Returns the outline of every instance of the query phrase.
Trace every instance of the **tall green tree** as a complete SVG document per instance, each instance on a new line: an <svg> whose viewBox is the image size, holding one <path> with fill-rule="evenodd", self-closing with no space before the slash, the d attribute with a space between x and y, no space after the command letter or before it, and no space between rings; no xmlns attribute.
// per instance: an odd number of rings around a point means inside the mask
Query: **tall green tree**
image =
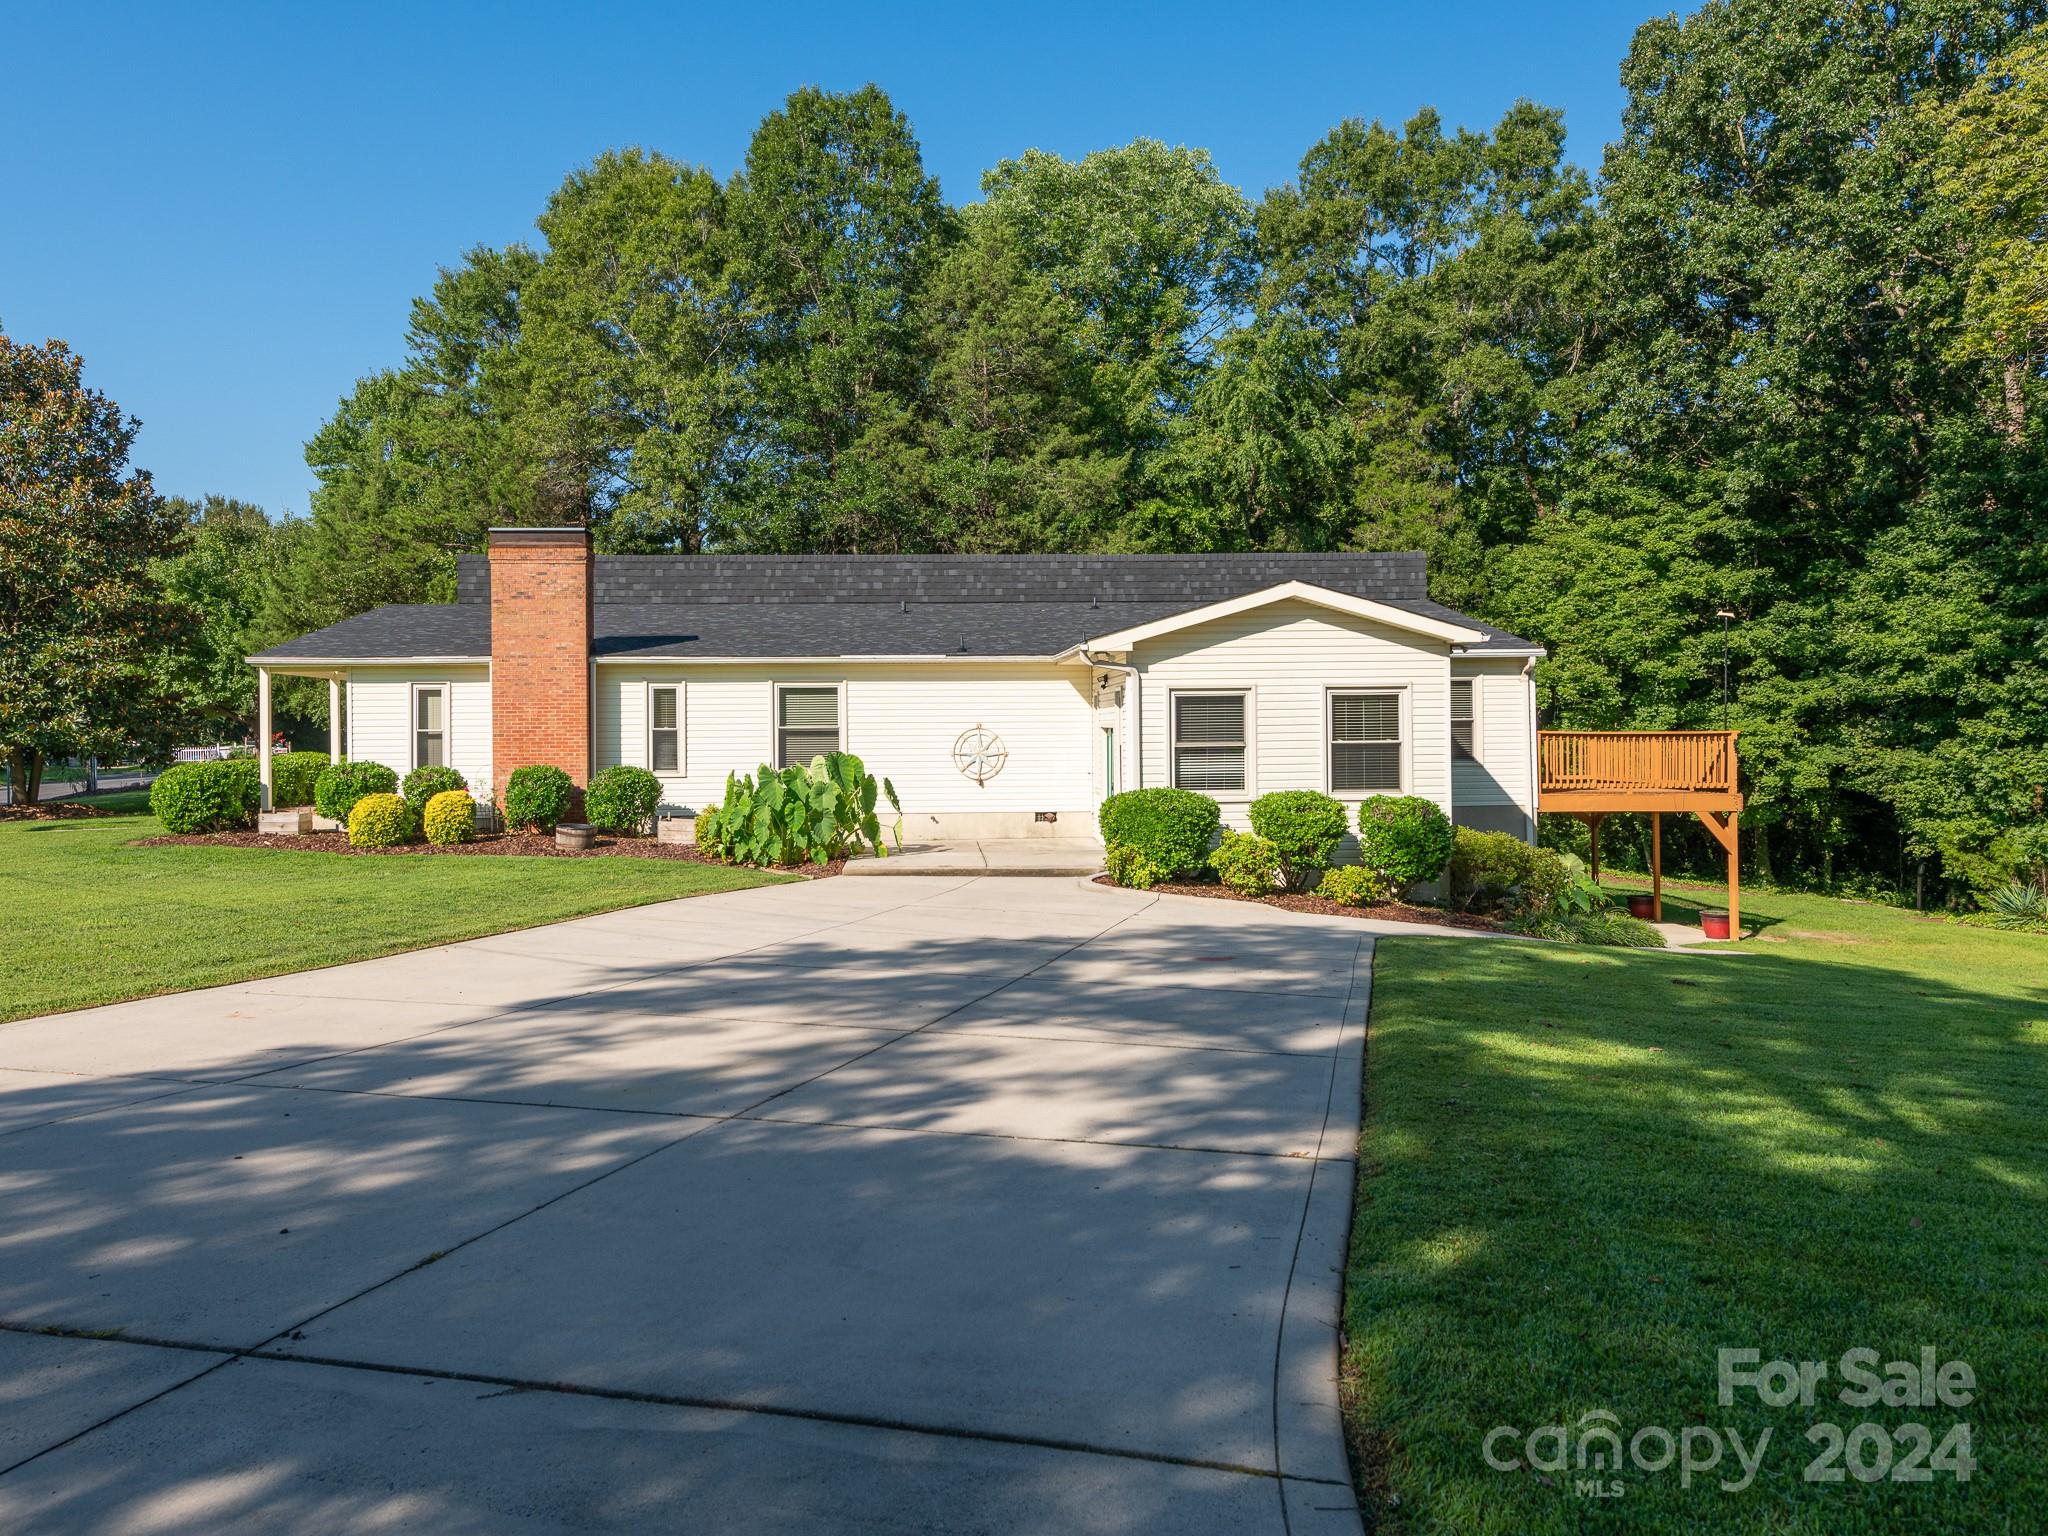
<svg viewBox="0 0 2048 1536"><path fill-rule="evenodd" d="M1235 328L1253 276L1252 214L1241 192L1223 181L1206 151L1142 139L1071 161L1037 149L1000 163L983 174L984 217L993 220L1078 316L1080 341L1093 367L1092 392L1112 412L1140 482L1192 406L1223 338Z"/></svg>
<svg viewBox="0 0 2048 1536"><path fill-rule="evenodd" d="M861 445L878 480L929 549L996 552L1053 551L1097 547L1112 536L1120 515L1129 454L1117 449L1115 425L1093 393L1092 371L1080 339L1074 305L1030 266L1004 225L970 211L965 237L950 247L912 309L925 385L887 431L872 431Z"/></svg>
<svg viewBox="0 0 2048 1536"><path fill-rule="evenodd" d="M906 121L876 85L847 94L801 89L759 125L728 198L734 276L751 331L731 481L713 532L725 547L767 551L891 551L929 547L929 538L895 497L869 446L899 435L923 385L914 314L920 293L952 237L953 217Z"/></svg>
<svg viewBox="0 0 2048 1536"><path fill-rule="evenodd" d="M599 546L611 552L694 551L702 546L714 496L730 472L741 377L749 341L745 315L730 291L724 191L708 172L633 149L605 155L565 180L538 221L546 253L520 290L520 340L511 366L518 388L512 429L525 470L562 489L561 501L592 526Z"/></svg>
<svg viewBox="0 0 2048 1536"><path fill-rule="evenodd" d="M1231 343L1207 405L1219 407L1202 438L1209 479L1254 541L1318 548L1421 548L1430 554L1436 595L1467 607L1484 604L1486 551L1520 536L1550 499L1580 403L1591 327L1582 258L1592 214L1586 177L1564 161L1561 114L1524 101L1511 108L1491 134L1446 131L1436 112L1424 109L1399 130L1354 119L1340 124L1304 156L1296 182L1269 193L1258 212L1261 271L1251 327Z"/></svg>
<svg viewBox="0 0 2048 1536"><path fill-rule="evenodd" d="M1951 355L1961 362L1989 365L1998 380L1998 407L2008 443L2017 448L2025 444L2029 393L2038 393L2048 355L2048 38L2030 34L2005 51L1957 99L1937 105L1930 117L1940 137L1936 160L1936 187L1957 217L1957 232L1966 249L1963 307L1951 343Z"/></svg>
<svg viewBox="0 0 2048 1536"><path fill-rule="evenodd" d="M1953 209L1933 184L1941 107L1963 95L2038 9L1961 1L1907 8L1713 0L1688 17L1646 22L1624 63L1625 130L1604 161L1597 273L1602 309L1596 411L1573 436L1568 496L1514 553L1497 615L1556 646L1543 688L1559 720L1623 724L1714 724L1718 715L1718 607L1730 608L1752 825L1761 852L1827 873L1849 847L1886 875L1939 851L1958 875L1973 852L1960 807L1974 805L1979 829L2015 815L2037 744L2000 725L2037 686L2041 584L2027 501L2039 479L2039 453L2002 439L1976 384L1944 354L1966 288Z"/></svg>
<svg viewBox="0 0 2048 1536"><path fill-rule="evenodd" d="M139 424L82 380L82 361L61 342L24 343L0 333L0 747L19 797L32 804L38 798L44 761L52 756L162 756L179 725L174 701L158 681L158 653L180 640L190 616L167 599L155 577L154 562L177 553L186 532L182 515L156 494L148 474L126 465Z"/></svg>
<svg viewBox="0 0 2048 1536"><path fill-rule="evenodd" d="M214 742L240 739L254 732L256 709L255 674L244 658L260 647L262 617L268 586L300 525L275 526L259 506L211 494L200 501L169 497L165 507L182 521L186 533L180 552L158 562L155 573L167 599L194 617L181 644L158 653L153 669L160 691L177 701L186 739Z"/></svg>

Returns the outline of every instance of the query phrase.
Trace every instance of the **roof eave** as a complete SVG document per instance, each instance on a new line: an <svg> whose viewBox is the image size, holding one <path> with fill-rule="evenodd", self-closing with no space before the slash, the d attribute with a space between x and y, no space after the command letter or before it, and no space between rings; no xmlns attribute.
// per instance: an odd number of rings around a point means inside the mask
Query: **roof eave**
<svg viewBox="0 0 2048 1536"><path fill-rule="evenodd" d="M1147 640L1283 601L1296 600L1426 637L1454 646L1478 644L1486 639L1485 632L1412 613L1396 606L1299 581L1289 581L1137 626L1092 638L1078 648L1090 651L1127 652Z"/></svg>

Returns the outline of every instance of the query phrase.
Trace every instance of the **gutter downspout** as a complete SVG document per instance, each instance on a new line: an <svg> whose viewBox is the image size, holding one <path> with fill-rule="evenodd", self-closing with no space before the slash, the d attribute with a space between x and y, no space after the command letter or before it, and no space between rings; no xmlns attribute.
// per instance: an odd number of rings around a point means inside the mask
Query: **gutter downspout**
<svg viewBox="0 0 2048 1536"><path fill-rule="evenodd" d="M1533 846L1539 842L1537 817L1540 813L1540 724L1534 675L1534 658L1525 658L1523 665L1527 718L1530 726L1529 749L1530 842Z"/></svg>
<svg viewBox="0 0 2048 1536"><path fill-rule="evenodd" d="M1130 729L1132 737L1132 789L1143 788L1142 696L1140 674L1135 665L1098 659L1095 655L1082 648L1080 653L1092 668L1125 674L1130 684Z"/></svg>

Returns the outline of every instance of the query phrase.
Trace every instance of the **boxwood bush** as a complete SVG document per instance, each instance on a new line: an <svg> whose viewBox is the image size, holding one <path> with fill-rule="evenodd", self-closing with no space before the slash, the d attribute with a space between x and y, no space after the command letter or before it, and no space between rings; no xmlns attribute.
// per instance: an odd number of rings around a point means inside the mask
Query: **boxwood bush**
<svg viewBox="0 0 2048 1536"><path fill-rule="evenodd" d="M1396 895L1404 894L1411 886L1437 879L1445 870L1453 850L1453 830L1449 819L1436 803L1417 796L1373 796L1362 802L1359 809L1359 835L1362 864L1382 874Z"/></svg>
<svg viewBox="0 0 2048 1536"><path fill-rule="evenodd" d="M1246 896L1269 896L1279 887L1284 862L1280 850L1275 843L1262 836L1227 829L1222 832L1219 846L1209 857L1209 863L1225 886Z"/></svg>
<svg viewBox="0 0 2048 1536"><path fill-rule="evenodd" d="M435 794L426 801L420 818L426 840L431 844L448 845L471 841L476 831L476 802L466 790L450 789Z"/></svg>
<svg viewBox="0 0 2048 1536"><path fill-rule="evenodd" d="M1328 795L1304 789L1267 793L1250 802L1249 817L1253 831L1277 850L1282 880L1288 890L1299 891L1311 888L1330 864L1350 820L1343 804Z"/></svg>
<svg viewBox="0 0 2048 1536"><path fill-rule="evenodd" d="M1196 874L1205 867L1211 844L1215 841L1220 824L1220 808L1215 800L1191 791L1160 787L1128 791L1106 797L1099 810L1099 825L1105 847L1125 846L1162 871L1161 878L1169 880Z"/></svg>
<svg viewBox="0 0 2048 1536"><path fill-rule="evenodd" d="M515 831L530 829L550 833L570 814L577 788L566 772L552 765L526 765L512 771L508 778L504 795L503 812L507 827Z"/></svg>
<svg viewBox="0 0 2048 1536"><path fill-rule="evenodd" d="M586 794L586 819L593 825L612 832L626 834L643 834L650 830L661 800L662 787L659 779L647 769L628 765L617 765L601 771L592 780Z"/></svg>
<svg viewBox="0 0 2048 1536"><path fill-rule="evenodd" d="M1169 878L1166 871L1129 845L1112 843L1105 849L1105 869L1114 884L1128 888L1149 890Z"/></svg>
<svg viewBox="0 0 2048 1536"><path fill-rule="evenodd" d="M275 756L272 761L272 803L274 808L281 809L311 806L314 802L314 789L319 775L330 766L329 755L323 752L295 751Z"/></svg>
<svg viewBox="0 0 2048 1536"><path fill-rule="evenodd" d="M412 833L413 819L411 811L402 797L394 793L369 793L357 799L350 811L347 823L348 841L355 847L388 847L408 841Z"/></svg>
<svg viewBox="0 0 2048 1536"><path fill-rule="evenodd" d="M261 792L257 761L251 757L172 765L159 774L151 786L149 807L168 833L191 834L230 830L252 826L260 806Z"/></svg>
<svg viewBox="0 0 2048 1536"><path fill-rule="evenodd" d="M366 795L396 793L399 779L393 770L383 764L369 761L332 764L319 774L315 782L313 804L319 815L346 824L356 803Z"/></svg>
<svg viewBox="0 0 2048 1536"><path fill-rule="evenodd" d="M1572 882L1572 873L1557 852L1527 843L1511 834L1459 827L1454 829L1454 846L1447 870L1447 894L1450 904L1460 911L1491 912L1507 908L1535 912L1547 912Z"/></svg>
<svg viewBox="0 0 2048 1536"><path fill-rule="evenodd" d="M1343 906L1362 907L1384 901L1389 894L1388 883L1378 872L1361 865L1349 865L1327 870L1314 892L1317 896Z"/></svg>
<svg viewBox="0 0 2048 1536"><path fill-rule="evenodd" d="M400 791L416 820L422 819L426 804L435 796L447 791L467 791L468 785L463 775L455 769L441 765L422 765L411 770L405 777Z"/></svg>

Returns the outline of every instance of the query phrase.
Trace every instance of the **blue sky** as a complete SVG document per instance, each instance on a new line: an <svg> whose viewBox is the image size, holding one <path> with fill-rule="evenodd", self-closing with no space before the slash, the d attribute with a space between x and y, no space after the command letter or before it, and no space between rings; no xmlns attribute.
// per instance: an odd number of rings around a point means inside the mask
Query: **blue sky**
<svg viewBox="0 0 2048 1536"><path fill-rule="evenodd" d="M278 513L305 510L311 483L302 445L358 377L399 360L408 301L470 246L532 237L532 219L563 174L608 147L640 143L728 175L760 118L796 86L881 84L913 122L929 165L955 202L974 198L983 168L1031 146L1073 156L1143 135L1209 148L1224 175L1254 194L1289 177L1305 148L1347 115L1398 120L1431 103L1453 124L1487 127L1520 95L1565 109L1574 158L1591 167L1619 124L1618 64L1647 3L1550 5L1471 0L1459 5L692 6L688 5L12 5L0 14L0 325L17 338L62 337L85 356L88 381L145 422L134 457L167 493L239 495Z"/></svg>

